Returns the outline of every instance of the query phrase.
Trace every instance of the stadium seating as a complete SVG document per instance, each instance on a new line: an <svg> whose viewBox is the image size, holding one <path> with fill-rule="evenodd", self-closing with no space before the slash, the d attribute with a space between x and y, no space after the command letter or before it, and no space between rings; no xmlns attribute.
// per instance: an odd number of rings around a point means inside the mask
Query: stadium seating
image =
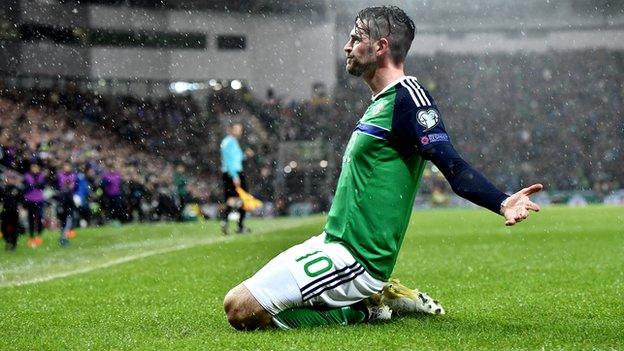
<svg viewBox="0 0 624 351"><path fill-rule="evenodd" d="M328 203L321 191L314 194L298 194L302 187L288 188L288 196L272 193L275 172L282 172L276 165L277 144L287 141L327 140L335 160L339 159L355 123L367 107L370 91L360 80L344 73L342 62L337 62L338 84L331 96L316 95L306 102L271 96L265 100L254 97L247 89L211 91L204 109L190 96L172 94L159 99L147 99L134 96L101 96L92 91L80 90L70 83L63 89L3 90L0 145L3 165L24 172L29 161L35 158L44 159L52 172L66 159L92 170L91 182L98 184L97 174L104 164L110 163L122 169L126 180L135 179L146 186L148 194L168 194L175 200L171 187L172 164L177 161L185 162L194 178L190 183L193 196L203 202L216 202L219 198L219 142L229 121L242 121L246 124L245 144L255 150L255 156L247 162L252 193L258 193L263 200L278 203L282 209L299 200L315 203L314 210L325 209ZM467 54L440 53L430 57L409 56L405 71L414 74L436 99L454 143L461 154L497 184L506 189L515 189L534 181L542 181L549 190L591 190L599 199L624 186L624 175L621 171L624 153L615 141L622 139L624 91L619 83L624 79L624 56L622 52L603 50L583 50L570 52ZM427 194L447 188L439 173L428 170L420 193ZM314 188L326 187L325 179L314 179Z"/></svg>

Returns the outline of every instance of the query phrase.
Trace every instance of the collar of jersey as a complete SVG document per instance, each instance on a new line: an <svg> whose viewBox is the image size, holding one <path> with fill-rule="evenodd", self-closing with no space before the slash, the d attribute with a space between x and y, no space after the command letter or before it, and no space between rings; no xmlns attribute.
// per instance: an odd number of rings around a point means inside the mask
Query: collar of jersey
<svg viewBox="0 0 624 351"><path fill-rule="evenodd" d="M410 77L408 76L403 76L385 86L378 94L372 96L371 100L374 101L388 90L400 82Z"/></svg>

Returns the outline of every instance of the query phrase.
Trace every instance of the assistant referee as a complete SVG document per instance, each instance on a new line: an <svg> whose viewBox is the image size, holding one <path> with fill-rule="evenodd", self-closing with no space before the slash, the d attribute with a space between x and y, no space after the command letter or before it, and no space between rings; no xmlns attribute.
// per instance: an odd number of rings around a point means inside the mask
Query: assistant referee
<svg viewBox="0 0 624 351"><path fill-rule="evenodd" d="M243 133L243 125L238 122L232 122L227 129L227 134L222 141L220 145L221 157L221 167L225 202L220 214L221 222L221 230L224 235L228 235L228 215L235 209L239 212L240 216L236 233L243 233L248 230L243 226L246 213L242 206L242 203L236 190L237 187L247 190L245 179L243 172L243 161L247 157L240 146L239 141ZM247 154L252 154L251 150L247 150Z"/></svg>

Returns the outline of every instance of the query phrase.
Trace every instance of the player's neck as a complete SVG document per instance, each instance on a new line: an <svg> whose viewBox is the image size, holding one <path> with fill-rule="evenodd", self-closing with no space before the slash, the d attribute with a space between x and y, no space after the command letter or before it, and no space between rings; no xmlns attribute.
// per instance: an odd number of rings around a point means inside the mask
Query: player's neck
<svg viewBox="0 0 624 351"><path fill-rule="evenodd" d="M380 67L375 70L373 74L369 77L363 77L366 83L372 91L373 96L378 94L382 90L389 84L397 80L405 75L403 69L402 65L399 67Z"/></svg>

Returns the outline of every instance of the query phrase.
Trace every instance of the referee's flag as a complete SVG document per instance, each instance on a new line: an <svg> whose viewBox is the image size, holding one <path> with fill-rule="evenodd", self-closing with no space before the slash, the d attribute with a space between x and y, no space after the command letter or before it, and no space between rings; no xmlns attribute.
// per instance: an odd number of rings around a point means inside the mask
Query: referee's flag
<svg viewBox="0 0 624 351"><path fill-rule="evenodd" d="M246 211L252 211L256 209L261 207L263 203L252 195L247 192L241 188L237 186L236 190L239 196L243 203L242 207Z"/></svg>

